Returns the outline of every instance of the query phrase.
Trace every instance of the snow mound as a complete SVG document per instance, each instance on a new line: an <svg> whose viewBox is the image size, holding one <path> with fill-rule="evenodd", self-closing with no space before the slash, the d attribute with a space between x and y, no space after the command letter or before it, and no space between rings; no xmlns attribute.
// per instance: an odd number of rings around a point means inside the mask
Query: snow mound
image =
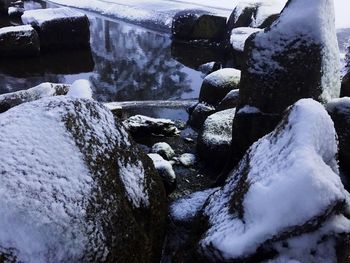
<svg viewBox="0 0 350 263"><path fill-rule="evenodd" d="M82 13L70 8L64 7L61 8L53 8L43 9L29 10L25 11L23 15L21 17L23 23L25 24L29 24L41 27L43 24L49 21L65 19L70 18L81 18L86 16Z"/></svg>
<svg viewBox="0 0 350 263"><path fill-rule="evenodd" d="M290 237L298 237L310 232L314 233L318 242L311 243L318 246L324 236L331 235L337 231L339 217L335 216L349 197L340 180L336 159L337 149L336 135L332 120L322 105L310 99L302 99L290 108L285 118L275 130L252 145L236 170L232 171L224 187L211 195L207 201L203 212L208 218L209 227L200 243L203 253L210 257L214 257L218 253L225 259L243 258L254 254L261 245L271 242L284 241ZM314 231L324 226L325 230Z"/></svg>
<svg viewBox="0 0 350 263"><path fill-rule="evenodd" d="M75 98L79 98L92 99L92 93L91 84L88 80L82 79L73 82L67 94L67 96L69 96Z"/></svg>
<svg viewBox="0 0 350 263"><path fill-rule="evenodd" d="M152 160L156 169L162 174L165 175L167 180L173 182L176 180L176 176L174 171L170 162L164 159L163 158L163 157L158 154L150 153L152 154L148 154L148 155Z"/></svg>
<svg viewBox="0 0 350 263"><path fill-rule="evenodd" d="M167 160L168 160L172 159L175 155L175 153L171 146L167 143L163 142L159 142L159 143L154 144L151 149L152 154L153 153L156 153L160 155Z"/></svg>

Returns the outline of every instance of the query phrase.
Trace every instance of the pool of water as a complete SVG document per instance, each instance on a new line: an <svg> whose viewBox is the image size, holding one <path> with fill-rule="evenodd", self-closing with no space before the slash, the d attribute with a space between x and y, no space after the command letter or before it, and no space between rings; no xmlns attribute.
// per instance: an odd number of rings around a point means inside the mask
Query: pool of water
<svg viewBox="0 0 350 263"><path fill-rule="evenodd" d="M87 12L90 21L91 41L91 50L86 50L58 52L43 55L38 58L22 59L0 59L0 94L30 88L44 82L70 83L81 78L88 79L92 83L95 99L102 102L119 101L166 100L193 99L198 97L202 80L205 75L205 69L199 65L212 61L221 61L224 65L229 66L222 55L217 50L211 49L187 47L172 43L171 38L168 34L161 33L92 13ZM350 37L350 29L345 29L338 32L339 45L343 54ZM32 9L56 7L55 5L40 1L25 1L25 9ZM0 26L21 23L18 21L0 18Z"/></svg>
<svg viewBox="0 0 350 263"><path fill-rule="evenodd" d="M69 83L81 78L89 79L93 87L95 99L103 102L114 101L153 100L186 99L197 98L204 73L185 65L174 58L171 37L167 34L156 32L123 22L114 20L87 12L90 21L91 39L91 50L79 51L58 52L43 55L39 58L24 58L0 60L0 94L30 88L40 83L48 81L52 82ZM26 2L26 9L55 7L54 5L43 2L32 2ZM2 19L0 25L15 24L19 21L8 21ZM191 57L185 60L191 61Z"/></svg>

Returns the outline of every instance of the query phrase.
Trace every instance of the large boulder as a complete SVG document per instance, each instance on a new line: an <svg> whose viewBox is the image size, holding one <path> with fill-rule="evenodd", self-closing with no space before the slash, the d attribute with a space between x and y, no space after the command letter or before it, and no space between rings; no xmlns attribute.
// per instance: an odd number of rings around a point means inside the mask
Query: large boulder
<svg viewBox="0 0 350 263"><path fill-rule="evenodd" d="M199 10L186 10L178 12L174 17L172 24L172 34L175 39L187 41L194 40L202 40L221 41L225 38L226 34L226 18L209 14Z"/></svg>
<svg viewBox="0 0 350 263"><path fill-rule="evenodd" d="M216 71L206 76L203 81L200 92L199 98L199 102L205 103L210 105L217 106L222 100L231 90L238 89L240 81L241 75L241 71L233 68L225 68Z"/></svg>
<svg viewBox="0 0 350 263"><path fill-rule="evenodd" d="M70 89L70 85L65 84L47 83L43 83L27 90L23 90L11 93L8 93L0 95L0 113L4 112L11 108L19 105L23 103L28 102L34 101L45 97L49 97L62 95L66 95Z"/></svg>
<svg viewBox="0 0 350 263"><path fill-rule="evenodd" d="M197 151L201 159L205 161L209 165L215 167L222 167L225 163L227 157L229 153L232 140L232 128L233 120L235 113L235 109L227 109L229 110L220 111L209 116L206 120L199 134L198 138Z"/></svg>
<svg viewBox="0 0 350 263"><path fill-rule="evenodd" d="M228 109L234 108L237 106L239 97L239 89L233 89L235 90L231 90L222 100L216 108L217 111L220 111Z"/></svg>
<svg viewBox="0 0 350 263"><path fill-rule="evenodd" d="M0 114L0 205L1 209L0 226L0 260L9 262L159 262L163 241L164 228L166 216L165 195L162 183L150 159L130 140L129 136L119 121L115 120L111 112L101 104L92 100L60 96L23 104Z"/></svg>
<svg viewBox="0 0 350 263"><path fill-rule="evenodd" d="M265 28L269 26L277 19L287 0L244 0L239 2L231 14L227 23L228 29L230 32L233 28L244 27Z"/></svg>
<svg viewBox="0 0 350 263"><path fill-rule="evenodd" d="M69 8L64 7L62 8L54 8L31 10L25 11L21 18L23 23L32 25L39 33L41 48L45 50L70 49L85 48L90 47L90 37L89 20L85 14Z"/></svg>
<svg viewBox="0 0 350 263"><path fill-rule="evenodd" d="M240 163L230 174L224 186L211 192L207 198L196 198L194 203L182 203L184 214L196 226L190 239L191 248L178 254L186 258L187 262L311 262L336 262L336 242L339 234L350 233L350 221L346 216L349 209L349 194L344 188L340 180L336 158L337 152L336 134L332 120L321 104L311 99L303 99L288 109L282 121L275 130L252 145ZM176 213L178 221L181 221L181 207L171 207ZM205 197L205 192L200 195Z"/></svg>
<svg viewBox="0 0 350 263"><path fill-rule="evenodd" d="M242 70L239 101L237 112L248 106L256 108L265 121L269 122L268 116L271 116L270 124L266 123L266 127L271 129L256 131L257 137L251 137L246 129L240 125L245 117L244 123L249 123L253 126L257 127L250 115L239 115L241 122L234 120L233 141L239 153L237 159L238 161L251 144L274 128L275 120L279 118L286 108L302 98L311 98L323 102L327 102L332 98L339 97L340 89L340 61L334 21L334 9L332 0L314 0L306 2L302 0L289 0L277 21L264 31L253 34L246 42L244 52L247 59ZM244 146L239 142L248 142Z"/></svg>
<svg viewBox="0 0 350 263"><path fill-rule="evenodd" d="M40 51L40 44L39 37L37 33L32 26L28 25L24 26L13 26L0 28L0 57L27 56L35 56L39 55Z"/></svg>

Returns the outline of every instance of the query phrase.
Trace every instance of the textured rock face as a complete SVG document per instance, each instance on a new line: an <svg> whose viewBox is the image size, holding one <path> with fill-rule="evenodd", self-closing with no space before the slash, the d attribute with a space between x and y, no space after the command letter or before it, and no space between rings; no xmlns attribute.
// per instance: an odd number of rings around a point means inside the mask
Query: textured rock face
<svg viewBox="0 0 350 263"><path fill-rule="evenodd" d="M0 129L2 135L0 139L0 169L1 173L0 182L1 209L0 230L0 258L7 260L15 259L20 262L151 262L159 261L162 245L166 212L164 188L151 162L130 140L128 135L121 124L115 120L111 112L102 105L91 100L76 99L60 96L23 104L0 115Z"/></svg>
<svg viewBox="0 0 350 263"><path fill-rule="evenodd" d="M332 120L322 105L310 99L304 99L299 101L289 109L281 122L274 131L253 144L237 167L231 172L224 186L211 192L206 200L201 199L189 199L191 203L183 204L184 217L197 214L191 210L198 210L195 232L198 238L190 251L182 254L190 260L184 262L235 262L266 262L270 259L275 259L270 262L289 262L295 260L299 262L336 262L335 253L336 248L335 241L339 233L349 233L350 220L345 217L349 193L345 191L339 177L336 157L337 151L336 135ZM176 211L181 211L181 205L176 207ZM180 222L182 214L177 212L179 218Z"/></svg>
<svg viewBox="0 0 350 263"><path fill-rule="evenodd" d="M205 161L208 165L221 167L225 164L228 154L230 150L230 146L232 141L232 126L233 120L235 113L235 109L229 109L222 111L218 112L209 116L206 120L199 135L198 140L197 150L199 155L201 159Z"/></svg>
<svg viewBox="0 0 350 263"><path fill-rule="evenodd" d="M343 77L341 85L341 92L340 97L350 97L350 71Z"/></svg>
<svg viewBox="0 0 350 263"><path fill-rule="evenodd" d="M40 49L40 44L39 37L36 31L30 26L14 26L8 27L0 28L0 57L25 56L35 56L39 55Z"/></svg>
<svg viewBox="0 0 350 263"><path fill-rule="evenodd" d="M307 2L300 0L289 0L280 16L272 26L261 32L252 35L246 42L244 53L247 58L242 70L238 111L247 106L257 108L266 123L265 127L271 127L270 130L258 130L257 134L261 136L272 130L277 119L278 120L285 109L301 98L311 98L323 102L339 96L340 90L339 53L336 37L334 22L334 14L333 1L326 0ZM243 128L237 118L234 122L234 145L240 152L239 159L248 147L260 137L250 137L247 130ZM244 123L253 123L249 126L259 126L250 116L239 115L240 119L245 118ZM240 145L242 141L247 142L246 145ZM267 118L271 115L271 121Z"/></svg>
<svg viewBox="0 0 350 263"><path fill-rule="evenodd" d="M175 39L188 41L191 40L206 40L219 41L223 40L226 34L226 18L212 15L206 14L201 11L192 10L185 10L187 11L182 11L176 14L173 20L172 27L172 34Z"/></svg>
<svg viewBox="0 0 350 263"><path fill-rule="evenodd" d="M90 36L89 21L86 15L69 8L57 8L53 9L47 9L31 10L25 11L21 18L24 24L30 24L38 31L40 39L41 48L45 50L70 49L85 48L89 48Z"/></svg>

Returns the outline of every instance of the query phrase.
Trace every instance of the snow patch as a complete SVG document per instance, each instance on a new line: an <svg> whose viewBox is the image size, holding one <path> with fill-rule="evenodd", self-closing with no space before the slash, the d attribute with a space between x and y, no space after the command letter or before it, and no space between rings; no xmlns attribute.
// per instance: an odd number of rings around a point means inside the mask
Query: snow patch
<svg viewBox="0 0 350 263"><path fill-rule="evenodd" d="M92 93L91 84L88 80L82 79L81 79L73 82L67 94L67 96L69 96L75 98L81 98L92 99Z"/></svg>

